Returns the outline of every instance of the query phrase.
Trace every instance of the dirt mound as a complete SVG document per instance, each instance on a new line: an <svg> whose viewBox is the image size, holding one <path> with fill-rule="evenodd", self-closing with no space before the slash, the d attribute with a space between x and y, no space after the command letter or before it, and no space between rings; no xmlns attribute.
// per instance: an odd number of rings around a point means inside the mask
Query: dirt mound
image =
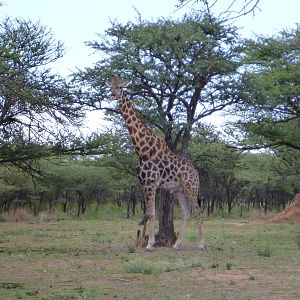
<svg viewBox="0 0 300 300"><path fill-rule="evenodd" d="M295 221L300 222L300 193L297 193L293 201L285 210L280 213L273 215L269 221L278 223L276 222Z"/></svg>

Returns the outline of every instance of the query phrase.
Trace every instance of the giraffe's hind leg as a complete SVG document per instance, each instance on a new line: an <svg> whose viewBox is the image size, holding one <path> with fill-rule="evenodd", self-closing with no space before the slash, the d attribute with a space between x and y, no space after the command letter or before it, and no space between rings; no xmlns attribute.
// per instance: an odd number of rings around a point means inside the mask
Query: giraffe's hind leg
<svg viewBox="0 0 300 300"><path fill-rule="evenodd" d="M198 235L198 248L201 250L203 250L205 247L202 230L201 225L200 209L197 202L197 197L196 197L190 202L192 202L193 212L197 223Z"/></svg>
<svg viewBox="0 0 300 300"><path fill-rule="evenodd" d="M144 217L146 222L146 227L149 234L148 245L147 243L146 249L149 250L153 250L155 242L155 233L154 229L155 225L155 198L156 188L155 184L148 186L144 186L144 191L146 210L146 216Z"/></svg>
<svg viewBox="0 0 300 300"><path fill-rule="evenodd" d="M186 196L190 202L190 204L192 207L193 212L196 220L198 233L198 248L201 250L205 248L205 247L202 230L201 226L201 222L200 209L197 201L199 188L198 190L198 185L197 183L196 187L191 186L187 181L186 184L182 186L184 186L184 191Z"/></svg>
<svg viewBox="0 0 300 300"><path fill-rule="evenodd" d="M185 230L186 225L188 220L190 216L190 208L188 200L186 196L183 192L177 192L176 195L180 205L182 213L182 222L180 228L179 234L175 244L173 247L175 249L179 249L182 243L183 238Z"/></svg>

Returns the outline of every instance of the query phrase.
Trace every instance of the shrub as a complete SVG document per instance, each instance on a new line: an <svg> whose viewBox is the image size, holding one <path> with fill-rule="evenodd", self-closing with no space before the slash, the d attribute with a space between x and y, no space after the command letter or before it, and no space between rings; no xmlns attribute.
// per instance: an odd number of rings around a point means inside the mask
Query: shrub
<svg viewBox="0 0 300 300"><path fill-rule="evenodd" d="M8 220L7 216L5 214L1 214L0 217L0 222L7 222Z"/></svg>

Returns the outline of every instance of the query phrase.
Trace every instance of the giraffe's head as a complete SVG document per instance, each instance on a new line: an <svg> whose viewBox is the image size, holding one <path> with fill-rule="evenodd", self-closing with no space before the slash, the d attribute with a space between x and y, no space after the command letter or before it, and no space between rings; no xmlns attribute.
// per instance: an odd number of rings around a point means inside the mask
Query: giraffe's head
<svg viewBox="0 0 300 300"><path fill-rule="evenodd" d="M115 75L113 75L110 82L106 82L106 85L112 89L112 99L120 99L123 93L123 88L125 88L129 86L129 83L124 82L119 76Z"/></svg>

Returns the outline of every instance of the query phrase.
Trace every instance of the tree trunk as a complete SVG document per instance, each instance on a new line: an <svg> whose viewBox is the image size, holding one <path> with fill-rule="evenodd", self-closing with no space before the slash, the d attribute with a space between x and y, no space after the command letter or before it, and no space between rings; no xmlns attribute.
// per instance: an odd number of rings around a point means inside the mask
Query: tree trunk
<svg viewBox="0 0 300 300"><path fill-rule="evenodd" d="M209 218L210 215L210 211L211 213L210 209L211 199L210 196L207 200L207 215Z"/></svg>
<svg viewBox="0 0 300 300"><path fill-rule="evenodd" d="M126 199L126 203L127 209L126 216L128 220L130 217L130 208L131 204L130 206L131 202L130 196L131 198L131 196L130 193Z"/></svg>
<svg viewBox="0 0 300 300"><path fill-rule="evenodd" d="M159 193L158 208L158 214L159 228L158 232L156 236L156 246L171 246L175 243L176 239L176 235L174 229L173 215L174 209L174 197L171 193L164 191Z"/></svg>
<svg viewBox="0 0 300 300"><path fill-rule="evenodd" d="M157 193L158 197L158 203L157 208L158 214L159 228L158 232L155 237L156 242L155 245L158 246L173 246L177 238L174 229L174 195L167 191L161 191ZM187 121L188 124L184 131L182 138L181 144L180 155L185 156L187 155L188 146L191 138L191 122ZM169 136L166 136L165 141L174 152L177 148L177 144L179 141L178 139L176 144L170 142ZM189 117L194 117L191 113Z"/></svg>

